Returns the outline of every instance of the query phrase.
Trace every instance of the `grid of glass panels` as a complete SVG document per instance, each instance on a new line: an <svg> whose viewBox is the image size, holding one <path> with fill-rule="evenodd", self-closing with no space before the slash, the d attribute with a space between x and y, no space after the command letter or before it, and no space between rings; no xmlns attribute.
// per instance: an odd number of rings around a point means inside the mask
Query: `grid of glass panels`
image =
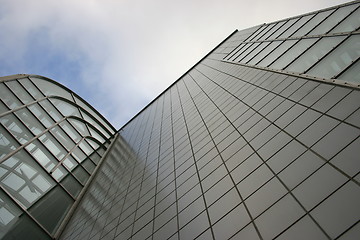
<svg viewBox="0 0 360 240"><path fill-rule="evenodd" d="M37 76L17 77L12 78L0 79L0 192L0 222L1 228L0 239L49 239L55 236L60 225L98 164L110 142L109 138L115 133L114 129L102 116L97 113L80 98L69 90L51 80Z"/></svg>
<svg viewBox="0 0 360 240"><path fill-rule="evenodd" d="M210 55L159 97L119 131L119 136L90 188L60 239L351 239L359 236L360 168L360 90L328 84L217 60Z"/></svg>
<svg viewBox="0 0 360 240"><path fill-rule="evenodd" d="M360 53L360 35L359 31L360 23L360 14L359 1L355 1L350 3L288 19L268 24L264 24L247 38L240 43L233 51L226 55L223 59L229 61L233 61L256 66L299 73L327 79L339 79L355 83L360 85L360 77L358 69Z"/></svg>

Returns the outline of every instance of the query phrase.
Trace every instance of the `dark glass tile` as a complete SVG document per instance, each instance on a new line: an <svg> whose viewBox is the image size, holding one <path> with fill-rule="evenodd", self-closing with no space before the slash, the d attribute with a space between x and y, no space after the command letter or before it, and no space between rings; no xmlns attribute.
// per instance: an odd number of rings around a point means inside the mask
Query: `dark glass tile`
<svg viewBox="0 0 360 240"><path fill-rule="evenodd" d="M358 186L354 183L350 181L344 186L323 202L316 208L311 212L311 214L324 230L328 233L331 238L335 238L358 221L359 219L359 209L358 204L360 201L360 191Z"/></svg>
<svg viewBox="0 0 360 240"><path fill-rule="evenodd" d="M249 223L250 219L243 205L244 204L242 204L238 206L213 226L214 236L215 234L215 239L227 239L233 235L248 223Z"/></svg>

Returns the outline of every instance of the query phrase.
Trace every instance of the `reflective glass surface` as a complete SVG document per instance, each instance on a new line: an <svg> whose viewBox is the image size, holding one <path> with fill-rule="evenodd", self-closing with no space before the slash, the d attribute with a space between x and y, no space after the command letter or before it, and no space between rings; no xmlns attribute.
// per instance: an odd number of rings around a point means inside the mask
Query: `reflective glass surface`
<svg viewBox="0 0 360 240"><path fill-rule="evenodd" d="M99 114L89 108L89 112L84 120L74 99L73 93L59 84L43 77L17 78L0 81L1 100L0 125L0 189L6 196L1 198L5 207L0 210L0 218L7 227L1 229L1 239L25 239L24 234L17 231L25 231L29 233L29 238L38 239L52 238L57 234L59 228L79 194L98 164L106 149L102 144L106 142L106 147L111 143L108 139L114 131L113 127L107 123ZM86 103L82 101L82 107L86 107ZM101 124L96 123L93 119L97 119ZM70 123L72 119L76 123ZM92 126L93 122L97 126Z"/></svg>

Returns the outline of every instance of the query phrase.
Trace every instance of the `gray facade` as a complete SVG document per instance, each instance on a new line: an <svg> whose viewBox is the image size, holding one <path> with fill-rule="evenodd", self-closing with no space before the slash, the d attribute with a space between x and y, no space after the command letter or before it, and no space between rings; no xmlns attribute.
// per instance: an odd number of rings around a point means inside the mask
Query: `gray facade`
<svg viewBox="0 0 360 240"><path fill-rule="evenodd" d="M360 234L360 187L360 75L358 70L360 51L360 27L359 0L342 5L233 33L147 106L124 126L111 138L114 131L110 125L105 126L109 131L108 138L103 140L104 151L100 160L83 185L83 191L73 198L67 214L62 217L55 231L48 233L53 237L63 239L299 239L357 239ZM2 182L0 186L6 203L10 206L19 204ZM20 206L24 216L32 218L38 226L42 224L30 210ZM68 170L68 174L77 179L77 175ZM59 188L69 191L60 182ZM94 118L104 120L100 115ZM11 111L8 103L6 111Z"/></svg>

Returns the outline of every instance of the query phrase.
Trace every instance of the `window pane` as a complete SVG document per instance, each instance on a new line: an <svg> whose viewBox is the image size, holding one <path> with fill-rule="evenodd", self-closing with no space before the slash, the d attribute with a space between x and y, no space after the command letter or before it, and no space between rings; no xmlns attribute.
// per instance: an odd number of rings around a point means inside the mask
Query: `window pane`
<svg viewBox="0 0 360 240"><path fill-rule="evenodd" d="M339 79L352 82L359 84L360 84L360 70L359 72L360 66L360 62L359 60L355 63L343 73L338 77L336 78Z"/></svg>
<svg viewBox="0 0 360 240"><path fill-rule="evenodd" d="M30 82L28 78L23 78L25 79L20 79L19 81L21 85L23 85L26 90L36 99L42 98L44 97L42 93L34 86L32 82Z"/></svg>
<svg viewBox="0 0 360 240"><path fill-rule="evenodd" d="M337 26L332 30L329 32L331 33L348 32L353 31L359 28L360 24L360 8L358 8L358 9L345 19Z"/></svg>
<svg viewBox="0 0 360 240"><path fill-rule="evenodd" d="M289 20L280 28L271 36L270 37L269 39L274 39L279 38L279 34L280 35L294 23L298 18L294 18L296 19L291 19Z"/></svg>
<svg viewBox="0 0 360 240"><path fill-rule="evenodd" d="M35 141L34 141L27 146L25 147L30 153L43 167L49 171L52 170L52 169L58 162L41 143L37 140Z"/></svg>
<svg viewBox="0 0 360 240"><path fill-rule="evenodd" d="M69 122L74 125L74 128L79 131L82 136L88 136L90 135L86 126L84 123L79 121L80 120L72 119L68 119Z"/></svg>
<svg viewBox="0 0 360 240"><path fill-rule="evenodd" d="M290 36L300 27L312 17L312 15L307 15L309 16L304 16L302 17L287 30L282 34L277 38L288 38Z"/></svg>
<svg viewBox="0 0 360 240"><path fill-rule="evenodd" d="M19 147L19 145L11 135L0 125L0 149L1 147L0 155L0 159L1 159L5 156L11 152L15 150Z"/></svg>
<svg viewBox="0 0 360 240"><path fill-rule="evenodd" d="M38 104L36 104L28 106L28 108L39 120L40 121L46 126L44 127L50 127L54 122L50 117Z"/></svg>
<svg viewBox="0 0 360 240"><path fill-rule="evenodd" d="M40 137L39 138L40 140L55 157L60 161L67 153L63 147L55 140L53 136L52 136L48 133L46 133Z"/></svg>
<svg viewBox="0 0 360 240"><path fill-rule="evenodd" d="M50 130L53 134L64 146L69 152L75 145L71 138L67 135L66 134L58 125Z"/></svg>
<svg viewBox="0 0 360 240"><path fill-rule="evenodd" d="M302 73L310 67L321 58L331 50L345 38L345 36L341 36L337 37L327 37L323 38L313 46L309 49L297 59L293 62L290 66L286 67L286 70Z"/></svg>
<svg viewBox="0 0 360 240"><path fill-rule="evenodd" d="M74 128L72 125L71 125L66 121L62 122L60 124L61 127L71 138L76 143L80 141L82 137L80 135ZM70 118L69 121L71 120Z"/></svg>
<svg viewBox="0 0 360 240"><path fill-rule="evenodd" d="M330 10L328 11L317 13L315 17L314 17L302 27L297 31L294 33L293 37L304 36L304 35L308 35L307 33L311 30L325 18L331 13L335 10Z"/></svg>
<svg viewBox="0 0 360 240"><path fill-rule="evenodd" d="M274 27L272 28L265 34L259 39L259 41L261 40L265 40L278 29L286 22L282 21L284 22L280 22L273 24L269 25ZM274 25L276 26L273 26Z"/></svg>
<svg viewBox="0 0 360 240"><path fill-rule="evenodd" d="M86 113L82 112L82 114L85 120L88 122L97 129L104 135L108 138L110 137L110 136L106 130L100 125L96 122L88 115Z"/></svg>
<svg viewBox="0 0 360 240"><path fill-rule="evenodd" d="M14 115L15 114L7 114L0 119L1 122L16 139L22 144L24 144L33 138L33 136L26 128Z"/></svg>
<svg viewBox="0 0 360 240"><path fill-rule="evenodd" d="M296 40L287 40L285 41L265 58L256 65L267 67L270 64L277 58L281 55L288 49L292 46L298 41Z"/></svg>
<svg viewBox="0 0 360 240"><path fill-rule="evenodd" d="M272 42L267 46L256 56L251 60L247 63L253 65L254 65L264 57L275 48L281 43L284 41L274 41Z"/></svg>
<svg viewBox="0 0 360 240"><path fill-rule="evenodd" d="M15 81L10 81L6 82L6 85L11 89L13 93L15 93L18 98L25 104L26 104L33 101L33 99L25 90L18 82L14 80Z"/></svg>
<svg viewBox="0 0 360 240"><path fill-rule="evenodd" d="M9 197L5 195L1 189L0 191L0 201L1 227L0 238L3 239L43 239L41 240L51 239L49 236L26 215L22 211Z"/></svg>
<svg viewBox="0 0 360 240"><path fill-rule="evenodd" d="M14 95L3 83L0 83L0 97L3 102L11 109L13 109L22 105L22 104Z"/></svg>
<svg viewBox="0 0 360 240"><path fill-rule="evenodd" d="M80 192L82 188L82 187L79 182L75 180L75 178L71 175L70 174L62 180L61 184L73 197L77 197Z"/></svg>
<svg viewBox="0 0 360 240"><path fill-rule="evenodd" d="M257 48L256 48L248 55L241 61L244 63L246 63L262 50L272 42L263 42L259 44Z"/></svg>
<svg viewBox="0 0 360 240"><path fill-rule="evenodd" d="M62 188L58 186L58 187L54 188L50 193L45 196L38 202L29 210L30 214L43 226L51 233L54 234L57 229L68 211L73 203L72 199Z"/></svg>
<svg viewBox="0 0 360 240"><path fill-rule="evenodd" d="M36 118L26 109L21 109L17 111L16 110L15 114L30 130L34 135L37 135L44 131L44 128Z"/></svg>
<svg viewBox="0 0 360 240"><path fill-rule="evenodd" d="M61 87L47 80L42 79L34 77L30 77L30 78L35 84L38 88L40 88L43 93L47 96L60 96L68 99L72 101L74 101L73 100L70 93L68 91Z"/></svg>
<svg viewBox="0 0 360 240"><path fill-rule="evenodd" d="M299 41L290 49L285 53L278 59L272 64L270 66L271 68L278 69L282 69L292 61L314 43L317 39L311 38L309 39L303 39Z"/></svg>
<svg viewBox="0 0 360 240"><path fill-rule="evenodd" d="M4 188L9 190L9 192L14 198L18 200L20 204L27 208L33 204L36 200L42 196L52 188L55 184L53 180L49 177L41 167L36 164L28 154L23 150L21 150L10 158L0 164L0 168L4 169L6 171L1 178L1 184Z"/></svg>
<svg viewBox="0 0 360 240"><path fill-rule="evenodd" d="M56 108L57 109L61 112L63 116L74 116L81 117L79 112L78 108L71 104L61 100L52 98L50 100L54 105Z"/></svg>
<svg viewBox="0 0 360 240"><path fill-rule="evenodd" d="M348 6L339 8L332 14L323 22L312 31L311 31L309 35L317 35L326 33L338 23L344 19L349 13L355 9L358 5L350 5Z"/></svg>
<svg viewBox="0 0 360 240"><path fill-rule="evenodd" d="M261 43L252 43L254 44L249 44L248 43L249 47L237 57L232 61L239 60L237 61L242 62L241 59L245 57L245 56L249 54L249 52L250 52L260 44Z"/></svg>
<svg viewBox="0 0 360 240"><path fill-rule="evenodd" d="M75 97L76 101L77 104L82 107L87 111L93 116L97 118L111 133L114 133L113 129L103 120L101 116L100 116L96 113L86 104L81 100L79 98Z"/></svg>
<svg viewBox="0 0 360 240"><path fill-rule="evenodd" d="M360 35L353 35L348 39L344 42L327 56L318 63L311 69L307 73L314 76L320 76L324 78L333 78L346 67L354 60L360 56Z"/></svg>

